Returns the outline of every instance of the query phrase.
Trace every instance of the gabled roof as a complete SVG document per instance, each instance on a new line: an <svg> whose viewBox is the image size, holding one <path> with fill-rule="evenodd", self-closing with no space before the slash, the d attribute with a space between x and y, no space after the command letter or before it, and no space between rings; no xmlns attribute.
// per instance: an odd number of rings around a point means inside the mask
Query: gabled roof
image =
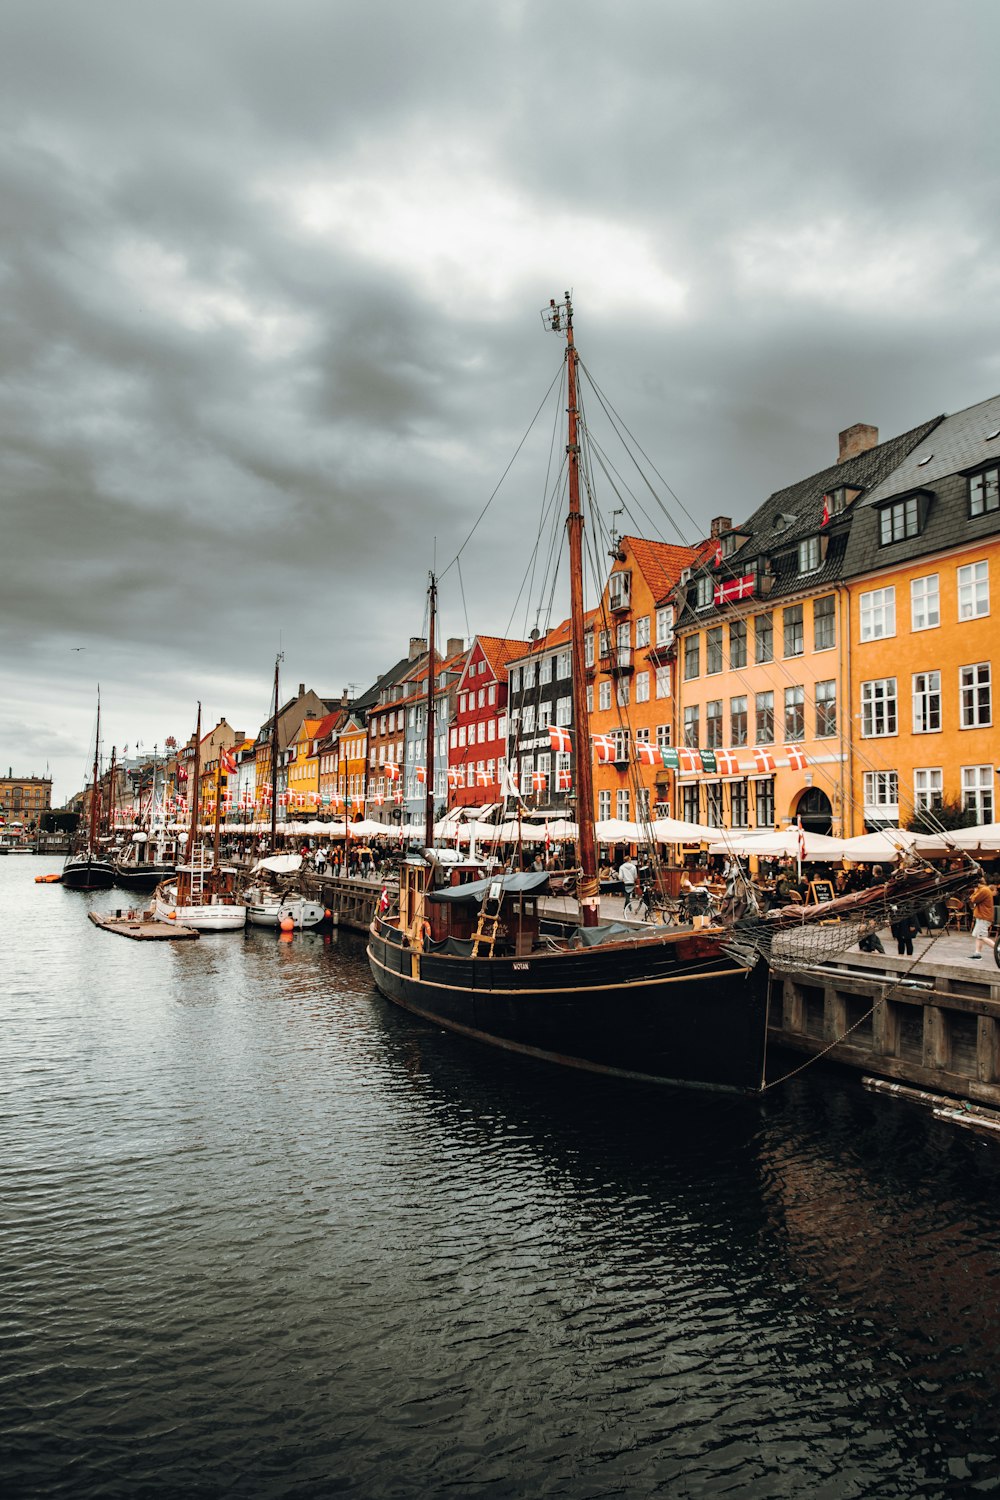
<svg viewBox="0 0 1000 1500"><path fill-rule="evenodd" d="M698 548L672 544L628 535L620 539L641 572L654 599L660 599L675 586L683 569L696 563L698 556Z"/></svg>
<svg viewBox="0 0 1000 1500"><path fill-rule="evenodd" d="M474 638L479 645L496 679L501 682L506 674L506 667L509 662L527 654L534 644L530 641L478 635Z"/></svg>
<svg viewBox="0 0 1000 1500"><path fill-rule="evenodd" d="M415 664L408 654L380 676L368 690L355 700L352 706L360 712L366 712L381 706L378 702L380 694L387 689L397 685L405 680ZM426 650L416 661L426 658Z"/></svg>
<svg viewBox="0 0 1000 1500"><path fill-rule="evenodd" d="M870 505L917 488L927 487L944 477L991 463L1000 463L1000 394L953 415L946 415L931 427L926 440L913 446L896 468L857 503Z"/></svg>

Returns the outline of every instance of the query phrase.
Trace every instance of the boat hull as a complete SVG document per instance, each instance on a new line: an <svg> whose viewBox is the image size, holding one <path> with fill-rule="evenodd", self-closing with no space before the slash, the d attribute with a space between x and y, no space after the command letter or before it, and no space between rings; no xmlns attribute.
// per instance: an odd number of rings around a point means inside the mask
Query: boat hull
<svg viewBox="0 0 1000 1500"><path fill-rule="evenodd" d="M149 865L137 866L118 863L115 867L116 871L116 883L121 887L126 889L147 892L153 891L163 881L172 877L174 873L174 865Z"/></svg>
<svg viewBox="0 0 1000 1500"><path fill-rule="evenodd" d="M116 874L113 864L108 860L98 857L83 857L67 860L62 873L62 884L70 889L87 890L101 890L111 888L115 883Z"/></svg>
<svg viewBox="0 0 1000 1500"><path fill-rule="evenodd" d="M302 899L293 901L277 902L259 902L247 901L247 922L254 926L275 928L279 926L283 918L290 918L297 928L310 929L319 926L325 918L325 908L321 904Z"/></svg>
<svg viewBox="0 0 1000 1500"><path fill-rule="evenodd" d="M440 1026L482 1042L565 1066L647 1081L748 1092L759 1090L763 1077L769 971L762 962L750 970L721 954L714 939L694 933L690 938L611 944L579 951L533 954L524 958L476 958L417 952L400 944L396 930L376 919L369 934L368 958L375 985L388 1000Z"/></svg>

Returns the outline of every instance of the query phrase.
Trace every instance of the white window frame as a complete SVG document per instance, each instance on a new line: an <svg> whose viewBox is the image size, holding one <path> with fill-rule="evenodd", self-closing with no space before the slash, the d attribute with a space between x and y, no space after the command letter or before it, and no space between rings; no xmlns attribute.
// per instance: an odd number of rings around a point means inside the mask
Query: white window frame
<svg viewBox="0 0 1000 1500"><path fill-rule="evenodd" d="M939 670L929 670L912 674L912 730L914 734L925 734L942 732L941 674Z"/></svg>
<svg viewBox="0 0 1000 1500"><path fill-rule="evenodd" d="M891 585L861 593L859 600L859 635L862 642L870 641L894 637L896 633L895 614L895 587Z"/></svg>
<svg viewBox="0 0 1000 1500"><path fill-rule="evenodd" d="M992 696L991 663L987 661L961 666L959 671L960 729L974 729L992 726ZM985 713L981 695L985 692Z"/></svg>
<svg viewBox="0 0 1000 1500"><path fill-rule="evenodd" d="M975 812L979 824L993 822L995 817L994 774L993 764L988 765L966 766L961 767L961 791L963 807Z"/></svg>
<svg viewBox="0 0 1000 1500"><path fill-rule="evenodd" d="M940 627L941 620L940 607L940 576L936 573L912 579L910 585L911 619L911 631L916 632Z"/></svg>
<svg viewBox="0 0 1000 1500"><path fill-rule="evenodd" d="M958 618L960 622L986 617L990 614L989 593L989 560L983 559L967 565L961 566L957 569L957 588Z"/></svg>
<svg viewBox="0 0 1000 1500"><path fill-rule="evenodd" d="M933 811L941 806L943 801L943 772L941 767L916 767L914 771L913 797L915 811Z"/></svg>
<svg viewBox="0 0 1000 1500"><path fill-rule="evenodd" d="M886 738L898 735L898 702L897 679L893 677L868 680L861 683L861 734L863 738Z"/></svg>

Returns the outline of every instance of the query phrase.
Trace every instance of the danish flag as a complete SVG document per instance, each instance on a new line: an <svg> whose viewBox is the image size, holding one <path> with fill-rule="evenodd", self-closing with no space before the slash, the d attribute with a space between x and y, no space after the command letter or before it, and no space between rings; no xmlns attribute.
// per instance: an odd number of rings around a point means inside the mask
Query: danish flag
<svg viewBox="0 0 1000 1500"><path fill-rule="evenodd" d="M737 578L733 578L715 586L714 591L714 604L718 604L752 597L755 590L755 575L751 573Z"/></svg>
<svg viewBox="0 0 1000 1500"><path fill-rule="evenodd" d="M453 788L457 788L462 784L463 778L461 769L457 767L453 767L448 770L447 777L448 785Z"/></svg>
<svg viewBox="0 0 1000 1500"><path fill-rule="evenodd" d="M572 781L571 772L568 770L558 770L556 773L556 791L569 791L572 786Z"/></svg>
<svg viewBox="0 0 1000 1500"><path fill-rule="evenodd" d="M549 730L551 751L569 753L571 749L571 737L569 732L564 728L549 725Z"/></svg>
<svg viewBox="0 0 1000 1500"><path fill-rule="evenodd" d="M690 773L700 771L702 767L701 755L697 749L689 748L679 748L678 752L679 760L679 770L683 773Z"/></svg>
<svg viewBox="0 0 1000 1500"><path fill-rule="evenodd" d="M823 494L823 503L822 514L820 523L821 527L826 526L830 520L830 510L829 495Z"/></svg>
<svg viewBox="0 0 1000 1500"><path fill-rule="evenodd" d="M807 761L802 745L787 746L787 752L789 766L794 769L801 770L805 769Z"/></svg>
<svg viewBox="0 0 1000 1500"><path fill-rule="evenodd" d="M220 763L222 771L228 774L236 773L237 767L235 754L230 749L222 749L220 753Z"/></svg>
<svg viewBox="0 0 1000 1500"><path fill-rule="evenodd" d="M384 774L389 781L394 781L398 779L400 774L399 764L392 762L386 762L384 766Z"/></svg>
<svg viewBox="0 0 1000 1500"><path fill-rule="evenodd" d="M649 744L637 742L635 746L636 761L641 764L651 765L658 764L661 759L659 752Z"/></svg>
<svg viewBox="0 0 1000 1500"><path fill-rule="evenodd" d="M426 771L425 767L421 765L417 765L415 769L416 781L421 784L426 784Z"/></svg>
<svg viewBox="0 0 1000 1500"><path fill-rule="evenodd" d="M737 757L730 750L716 750L716 764L718 772L723 775L736 775L740 769Z"/></svg>
<svg viewBox="0 0 1000 1500"><path fill-rule="evenodd" d="M487 771L485 769L476 771L476 786L486 786L489 784Z"/></svg>
<svg viewBox="0 0 1000 1500"><path fill-rule="evenodd" d="M546 789L548 777L546 773L537 771L532 774L532 789L537 792L542 792Z"/></svg>
<svg viewBox="0 0 1000 1500"><path fill-rule="evenodd" d="M758 747L754 749L754 754L755 768L758 772L775 771L775 763L773 755L767 750Z"/></svg>
<svg viewBox="0 0 1000 1500"><path fill-rule="evenodd" d="M615 760L616 746L614 741L610 736L596 735L592 737L595 757L599 763L609 763Z"/></svg>

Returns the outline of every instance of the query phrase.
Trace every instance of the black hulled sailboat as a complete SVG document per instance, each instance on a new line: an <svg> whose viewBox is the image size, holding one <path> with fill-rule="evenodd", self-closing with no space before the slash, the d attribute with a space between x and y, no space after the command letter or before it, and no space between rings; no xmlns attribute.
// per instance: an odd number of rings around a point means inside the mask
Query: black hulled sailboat
<svg viewBox="0 0 1000 1500"><path fill-rule="evenodd" d="M100 697L98 693L97 718L91 788L90 810L85 841L68 855L62 873L61 884L73 889L87 890L110 889L115 883L115 867L110 857L101 850L99 842L100 814L99 762L100 750Z"/></svg>

